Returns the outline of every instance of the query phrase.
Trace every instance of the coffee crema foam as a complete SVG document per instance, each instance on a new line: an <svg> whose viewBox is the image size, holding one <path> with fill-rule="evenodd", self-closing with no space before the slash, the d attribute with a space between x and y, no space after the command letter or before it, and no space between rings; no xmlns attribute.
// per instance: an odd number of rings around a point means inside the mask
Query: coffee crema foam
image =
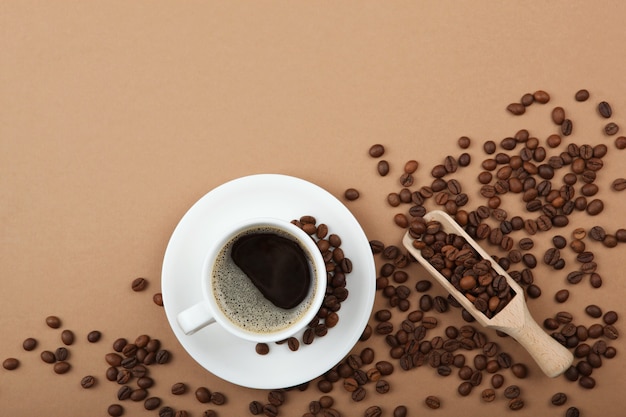
<svg viewBox="0 0 626 417"><path fill-rule="evenodd" d="M258 227L241 232L226 243L217 256L212 270L211 283L213 292L218 305L223 314L235 325L249 332L265 334L281 331L298 322L306 313L312 305L317 285L317 277L311 254L291 235L279 229L271 227ZM235 264L230 255L233 244L242 236L258 233L272 233L289 239L298 243L308 260L311 267L311 283L308 295L299 305L291 309L283 309L276 306L264 296L243 271Z"/></svg>

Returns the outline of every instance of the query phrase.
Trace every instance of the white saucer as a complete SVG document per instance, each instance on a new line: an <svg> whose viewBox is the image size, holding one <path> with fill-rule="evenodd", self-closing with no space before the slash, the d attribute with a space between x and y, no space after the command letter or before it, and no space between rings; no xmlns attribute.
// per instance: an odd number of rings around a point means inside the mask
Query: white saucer
<svg viewBox="0 0 626 417"><path fill-rule="evenodd" d="M289 176L273 174L262 174L240 178L226 183L212 190L195 203L182 218L172 234L164 256L162 272L162 290L165 311L171 327L183 347L203 367L220 378L245 387L269 389L290 387L312 380L330 369L348 354L360 337L369 319L375 296L375 266L368 239L354 216L338 199L323 189L309 182ZM300 349L292 353L286 345L271 344L269 355L262 356L255 353L255 344L235 337L217 325L211 325L190 336L184 334L175 321L179 312L200 301L202 297L199 277L207 248L212 238L226 225L253 216L275 217L290 221L303 215L312 215L329 226L329 232L341 236L344 253L353 261L353 271L347 275L348 298L342 304L339 314L340 319L337 326L329 330L326 336L317 339L310 345L301 344Z"/></svg>

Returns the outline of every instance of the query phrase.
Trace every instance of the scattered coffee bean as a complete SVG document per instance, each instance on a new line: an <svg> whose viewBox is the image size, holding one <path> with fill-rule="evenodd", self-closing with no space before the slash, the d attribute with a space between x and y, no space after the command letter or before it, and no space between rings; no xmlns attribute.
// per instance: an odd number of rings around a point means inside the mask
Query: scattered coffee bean
<svg viewBox="0 0 626 417"><path fill-rule="evenodd" d="M2 365L4 369L9 370L14 370L18 368L20 364L19 360L15 358L8 358L3 361Z"/></svg>
<svg viewBox="0 0 626 417"><path fill-rule="evenodd" d="M119 404L113 404L108 407L107 411L110 417L119 417L123 415L124 413L124 408Z"/></svg>
<svg viewBox="0 0 626 417"><path fill-rule="evenodd" d="M427 396L425 400L425 404L430 408L432 409L436 409L440 408L441 404L441 403L440 399L436 396L434 396L430 395L432 396Z"/></svg>
<svg viewBox="0 0 626 417"><path fill-rule="evenodd" d="M211 393L209 389L205 387L198 387L195 392L195 396L198 401L202 403L209 403L211 400Z"/></svg>
<svg viewBox="0 0 626 417"><path fill-rule="evenodd" d="M598 104L597 108L600 115L605 118L610 118L612 114L612 110L610 104L605 101L603 101Z"/></svg>
<svg viewBox="0 0 626 417"><path fill-rule="evenodd" d="M60 327L61 325L61 320L56 316L47 316L45 322L46 320L46 324L51 328L56 329Z"/></svg>
<svg viewBox="0 0 626 417"><path fill-rule="evenodd" d="M63 330L61 334L61 338L62 342L66 345L72 345L74 342L75 337L73 332L71 330L65 329L67 330Z"/></svg>
<svg viewBox="0 0 626 417"><path fill-rule="evenodd" d="M148 397L144 402L144 408L147 410L154 410L161 406L161 399L158 397Z"/></svg>
<svg viewBox="0 0 626 417"><path fill-rule="evenodd" d="M580 89L582 90L578 90L575 95L575 100L579 102L583 102L587 100L588 99L590 95L588 90L584 89Z"/></svg>
<svg viewBox="0 0 626 417"><path fill-rule="evenodd" d="M148 284L148 283L147 279L140 277L135 279L131 282L131 287L133 291L137 292L145 290Z"/></svg>
<svg viewBox="0 0 626 417"><path fill-rule="evenodd" d="M618 133L619 129L619 127L616 123L613 122L607 123L604 128L605 135L612 136Z"/></svg>
<svg viewBox="0 0 626 417"><path fill-rule="evenodd" d="M389 172L390 168L389 164L386 160L382 160L378 162L377 167L378 174L381 176L386 176Z"/></svg>
<svg viewBox="0 0 626 417"><path fill-rule="evenodd" d="M28 338L24 340L22 345L24 350L28 351L32 351L33 350L37 347L38 343L36 339L32 338Z"/></svg>
<svg viewBox="0 0 626 417"><path fill-rule="evenodd" d="M71 367L69 363L65 361L60 361L55 363L54 362L53 368L54 372L58 374L63 374L67 373L70 369Z"/></svg>
<svg viewBox="0 0 626 417"><path fill-rule="evenodd" d="M87 339L89 343L95 343L99 341L102 335L100 331L94 330L90 332L89 332L87 336Z"/></svg>
<svg viewBox="0 0 626 417"><path fill-rule="evenodd" d="M378 158L382 156L384 154L385 150L384 146L381 144L375 144L370 147L370 148L368 152L370 156L374 158Z"/></svg>
<svg viewBox="0 0 626 417"><path fill-rule="evenodd" d="M90 375L89 375L82 378L80 383L81 387L87 389L93 387L96 383L96 378Z"/></svg>
<svg viewBox="0 0 626 417"><path fill-rule="evenodd" d="M353 188L349 188L345 190L344 195L345 199L349 201L353 201L357 200L360 196L360 195L359 191Z"/></svg>
<svg viewBox="0 0 626 417"><path fill-rule="evenodd" d="M580 415L579 409L575 407L569 407L566 412L565 415L565 417L579 417Z"/></svg>
<svg viewBox="0 0 626 417"><path fill-rule="evenodd" d="M153 301L156 305L161 307L163 306L163 302L162 293L158 292L153 295Z"/></svg>

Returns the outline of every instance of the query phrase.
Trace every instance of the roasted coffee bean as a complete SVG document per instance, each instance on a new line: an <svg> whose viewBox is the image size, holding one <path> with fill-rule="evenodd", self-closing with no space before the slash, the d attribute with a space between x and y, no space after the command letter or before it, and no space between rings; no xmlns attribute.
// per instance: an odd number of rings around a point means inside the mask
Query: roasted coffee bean
<svg viewBox="0 0 626 417"><path fill-rule="evenodd" d="M364 417L381 417L382 415L382 409L378 406L373 405L367 408L364 413Z"/></svg>
<svg viewBox="0 0 626 417"><path fill-rule="evenodd" d="M117 404L111 404L107 409L107 413L112 417L118 417L123 415L124 413L124 409L121 405Z"/></svg>
<svg viewBox="0 0 626 417"><path fill-rule="evenodd" d="M371 157L376 158L380 157L385 153L385 149L383 145L381 144L375 144L370 147L368 152Z"/></svg>
<svg viewBox="0 0 626 417"><path fill-rule="evenodd" d="M380 176L386 176L389 172L390 168L389 164L386 160L382 160L378 162L377 167L377 171Z"/></svg>
<svg viewBox="0 0 626 417"><path fill-rule="evenodd" d="M469 137L465 136L461 136L457 141L458 146L462 149L468 149L471 143L471 139Z"/></svg>
<svg viewBox="0 0 626 417"><path fill-rule="evenodd" d="M148 393L145 389L139 388L132 391L129 398L133 401L137 402L139 401L143 401L147 398Z"/></svg>
<svg viewBox="0 0 626 417"><path fill-rule="evenodd" d="M505 108L512 114L515 115L521 115L525 113L525 108L524 104L515 102L510 104Z"/></svg>
<svg viewBox="0 0 626 417"><path fill-rule="evenodd" d="M586 375L582 375L578 381L580 386L583 388L587 389L591 389L595 387L596 383L595 379L593 377Z"/></svg>
<svg viewBox="0 0 626 417"><path fill-rule="evenodd" d="M87 389L93 387L96 383L96 378L90 375L88 375L82 378L80 383L81 387Z"/></svg>
<svg viewBox="0 0 626 417"><path fill-rule="evenodd" d="M18 368L20 364L20 361L16 358L8 358L4 360L2 364L3 368L10 371Z"/></svg>
<svg viewBox="0 0 626 417"><path fill-rule="evenodd" d="M432 396L427 396L425 400L425 404L430 408L432 409L436 409L440 408L441 404L441 400L438 397L430 395Z"/></svg>
<svg viewBox="0 0 626 417"><path fill-rule="evenodd" d="M195 390L195 396L197 400L201 403L209 403L211 400L211 393L209 389L205 387L200 387Z"/></svg>
<svg viewBox="0 0 626 417"><path fill-rule="evenodd" d="M603 101L598 104L597 108L600 115L605 118L610 118L612 114L612 109L610 105L610 104L605 101Z"/></svg>
<svg viewBox="0 0 626 417"><path fill-rule="evenodd" d="M252 415L259 415L263 413L263 409L264 407L262 403L258 401L255 400L250 402L248 408L249 410Z"/></svg>
<svg viewBox="0 0 626 417"><path fill-rule="evenodd" d="M156 362L159 364L164 364L170 361L170 355L169 351L165 350L161 350L156 353Z"/></svg>
<svg viewBox="0 0 626 417"><path fill-rule="evenodd" d="M45 320L47 325L51 328L56 329L60 327L61 325L61 320L56 316L47 316Z"/></svg>
<svg viewBox="0 0 626 417"><path fill-rule="evenodd" d="M24 340L22 345L23 349L27 351L31 351L35 349L37 347L38 343L36 339L32 338L28 338Z"/></svg>
<svg viewBox="0 0 626 417"><path fill-rule="evenodd" d="M571 120L572 119L565 119L561 125L561 132L564 136L568 136L572 134L573 128L573 124Z"/></svg>
<svg viewBox="0 0 626 417"><path fill-rule="evenodd" d="M95 343L99 341L102 335L100 331L94 330L92 331L90 331L87 336L87 339L89 343Z"/></svg>
<svg viewBox="0 0 626 417"><path fill-rule="evenodd" d="M360 194L358 190L354 188L349 188L344 191L344 198L349 201L353 201L357 200L360 196Z"/></svg>
<svg viewBox="0 0 626 417"><path fill-rule="evenodd" d="M468 381L464 381L459 385L457 389L458 393L462 396L468 396L471 392L473 388L473 385Z"/></svg>
<svg viewBox="0 0 626 417"><path fill-rule="evenodd" d="M520 388L516 385L511 385L507 387L506 387L504 391L504 396L509 399L511 399L516 398L520 396Z"/></svg>
<svg viewBox="0 0 626 417"><path fill-rule="evenodd" d="M563 108L558 106L554 108L553 108L551 113L551 117L553 122L558 125L562 125L565 119L565 112Z"/></svg>
<svg viewBox="0 0 626 417"><path fill-rule="evenodd" d="M144 402L144 408L147 410L154 410L158 408L161 404L161 399L158 397L149 397L151 398L147 398Z"/></svg>
<svg viewBox="0 0 626 417"><path fill-rule="evenodd" d="M599 306L592 304L590 305L589 305L585 308L585 312L591 317L595 318L599 318L603 315L602 310Z"/></svg>
<svg viewBox="0 0 626 417"><path fill-rule="evenodd" d="M520 363L516 363L511 366L511 370L514 375L518 378L522 379L527 377L528 373L528 369L524 364Z"/></svg>
<svg viewBox="0 0 626 417"><path fill-rule="evenodd" d="M55 357L57 361L63 361L67 360L69 356L69 352L67 348L63 347L60 347L56 349L55 353Z"/></svg>
<svg viewBox="0 0 626 417"><path fill-rule="evenodd" d="M66 329L64 330L63 330L61 334L61 338L62 342L66 345L72 345L74 342L75 337L73 332L70 330Z"/></svg>
<svg viewBox="0 0 626 417"><path fill-rule="evenodd" d="M626 137L624 136L620 136L616 138L614 142L616 148L620 150L626 149Z"/></svg>
<svg viewBox="0 0 626 417"><path fill-rule="evenodd" d="M604 323L608 325L612 325L616 323L618 319L618 315L617 312L613 311L609 311L604 314L603 319Z"/></svg>
<svg viewBox="0 0 626 417"><path fill-rule="evenodd" d="M566 301L569 297L569 291L566 289L561 289L555 293L555 301L559 302L557 303L562 303Z"/></svg>
<svg viewBox="0 0 626 417"><path fill-rule="evenodd" d="M511 399L508 405L511 410L519 410L523 408L524 406L524 401L520 398L513 398L515 399Z"/></svg>
<svg viewBox="0 0 626 417"><path fill-rule="evenodd" d="M545 104L549 102L550 101L550 97L548 93L542 90L539 90L533 93L533 95L534 101L541 104Z"/></svg>
<svg viewBox="0 0 626 417"><path fill-rule="evenodd" d="M145 290L147 287L148 283L147 279L140 277L135 279L131 282L131 287L133 291L137 292Z"/></svg>
<svg viewBox="0 0 626 417"><path fill-rule="evenodd" d="M622 178L618 178L614 180L611 185L611 188L616 191L622 191L626 189L626 179Z"/></svg>
<svg viewBox="0 0 626 417"><path fill-rule="evenodd" d="M64 374L68 372L70 370L71 366L68 362L64 361L59 361L55 363L54 362L53 368L54 372L58 374Z"/></svg>
<svg viewBox="0 0 626 417"><path fill-rule="evenodd" d="M578 90L575 94L575 100L579 102L583 102L587 100L588 99L590 95L588 90L584 89L580 89L582 90Z"/></svg>
<svg viewBox="0 0 626 417"><path fill-rule="evenodd" d="M163 306L163 302L162 293L158 292L153 295L153 301L156 305L161 307Z"/></svg>

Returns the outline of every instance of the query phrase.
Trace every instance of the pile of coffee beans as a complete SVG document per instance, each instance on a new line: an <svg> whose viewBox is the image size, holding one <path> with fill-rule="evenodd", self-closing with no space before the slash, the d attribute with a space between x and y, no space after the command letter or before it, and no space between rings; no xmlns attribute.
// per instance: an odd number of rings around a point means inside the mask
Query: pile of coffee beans
<svg viewBox="0 0 626 417"><path fill-rule="evenodd" d="M488 318L492 318L508 304L515 294L508 284L507 279L493 268L490 260L484 259L462 236L452 233L445 233L439 221L431 220L427 222L414 221L411 226L412 236L417 237L413 242L413 246L419 249L423 257L463 295L471 301L474 307Z"/></svg>

